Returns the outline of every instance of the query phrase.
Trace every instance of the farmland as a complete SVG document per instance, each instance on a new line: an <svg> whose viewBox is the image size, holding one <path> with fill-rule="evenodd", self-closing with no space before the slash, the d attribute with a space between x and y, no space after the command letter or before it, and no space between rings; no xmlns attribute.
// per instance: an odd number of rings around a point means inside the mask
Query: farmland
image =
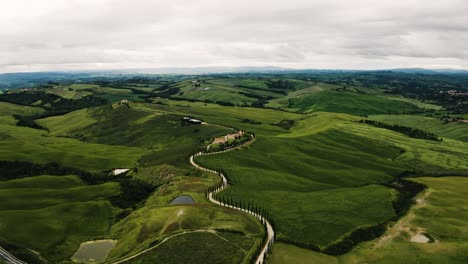
<svg viewBox="0 0 468 264"><path fill-rule="evenodd" d="M274 224L276 239L269 263L403 263L406 258L412 262L461 263L466 259L463 214L460 210L465 178L448 176L468 176L467 123L446 120L467 118L463 99L454 107L446 95L417 75L407 84L403 76L399 85L381 80L388 74L360 76L350 83L346 74L320 74L168 76L134 76L83 81L51 82L20 90L12 90L0 95L0 164L3 172L0 178L0 198L5 201L0 207L0 243L12 253L36 263L70 263L73 254L83 242L102 239L117 240L103 264L127 259L129 263L184 263L189 259L194 263L247 263L255 257L265 235L263 225L253 216L237 210L212 204L205 196L208 189L219 182L218 175L194 169L188 161L190 155L204 149L210 140L241 130L256 137L252 144L226 153L196 157L196 162L205 167L222 171L229 179L229 186L218 196L256 205ZM423 230L440 242L419 244L408 241L416 230ZM413 81L425 86L433 92L413 91ZM190 197L191 203L170 204L180 196ZM464 87L462 79L448 80L441 81ZM438 139L410 136L415 131ZM395 232L400 223L408 228L404 232ZM113 175L113 169L126 169L122 175ZM187 122L191 118L201 120L202 124ZM425 205L413 204L424 197ZM380 241L389 234L392 238L384 243ZM383 85L373 85L378 78ZM432 221L435 214L441 221Z"/></svg>

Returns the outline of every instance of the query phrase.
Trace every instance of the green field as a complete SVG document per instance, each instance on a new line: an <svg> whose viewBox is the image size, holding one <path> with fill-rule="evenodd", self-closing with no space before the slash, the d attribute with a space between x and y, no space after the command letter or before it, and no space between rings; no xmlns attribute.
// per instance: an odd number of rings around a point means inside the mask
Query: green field
<svg viewBox="0 0 468 264"><path fill-rule="evenodd" d="M339 257L333 257L282 243L276 244L269 262L274 264L279 263L299 263L303 264L314 263L341 263L345 264L352 263L460 263L465 263L468 259L468 236L466 232L468 225L466 210L459 210L467 206L464 192L468 186L468 179L457 177L446 177L442 178L418 178L414 180L430 187L418 196L418 202L408 214L388 230L386 234L381 238L362 244L349 253ZM421 231L426 232L435 239L435 243L415 243L409 241L411 236Z"/></svg>
<svg viewBox="0 0 468 264"><path fill-rule="evenodd" d="M60 137L49 137L45 131L23 127L10 126L0 125L0 129L4 135L8 135L8 140L4 140L0 141L0 160L12 160L31 161L38 163L58 162L63 165L69 167L78 168L83 170L96 171L109 170L113 168L131 168L135 166L139 158L145 153L144 149L133 147L114 146L94 143L85 143L76 139Z"/></svg>
<svg viewBox="0 0 468 264"><path fill-rule="evenodd" d="M368 118L370 119L390 124L394 124L416 128L436 134L441 137L446 138L454 139L462 141L468 142L468 124L460 123L451 123L445 124L440 120L436 118L416 115L375 115Z"/></svg>
<svg viewBox="0 0 468 264"><path fill-rule="evenodd" d="M17 124L17 120L15 120L13 116L14 114L19 115L30 115L41 114L45 112L45 110L41 108L37 107L22 106L5 102L0 102L0 124L13 125Z"/></svg>
<svg viewBox="0 0 468 264"><path fill-rule="evenodd" d="M71 257L82 242L98 239L112 239L117 241L104 263L110 263L149 250L127 263L249 263L265 234L262 224L251 215L209 203L204 193L220 180L217 175L195 169L189 162L190 155L200 150L212 139L242 129L256 137L252 144L227 153L197 157L195 161L205 167L222 169L232 184L219 195L255 204L263 209L273 221L277 237L270 263L467 263L466 206L464 196L468 181L463 177L423 178L419 176L468 175L468 125L442 122L439 118L444 115L467 117L464 99L447 95L445 90L465 86L464 79L456 76L446 79L441 76L395 76L390 73L309 73L273 74L228 74L193 76L126 76L44 83L32 89L20 89L0 94L0 162L4 175L0 184L0 243L14 253L32 250L50 263L72 263ZM436 134L442 141L413 138L390 126L383 128L360 122L364 119L413 128ZM405 204L411 204L414 193L404 193L405 183L399 177L405 177L427 185L428 189L418 194L415 204L407 214ZM410 242L411 237L422 232L428 233L435 243L421 244ZM171 205L171 201L182 195L192 197L194 204ZM320 253L343 245L352 245L333 256ZM124 174L115 176L109 172L117 168L131 169ZM204 124L189 124L183 117L199 118ZM390 229L373 232L371 228L386 227Z"/></svg>
<svg viewBox="0 0 468 264"><path fill-rule="evenodd" d="M0 236L7 241L16 245L38 251L46 258L52 260L60 260L69 256L76 250L81 242L90 238L105 236L113 222L114 214L113 208L107 198L113 196L118 195L120 191L118 183L107 183L99 185L87 186L76 176L38 176L23 179L7 181L0 184L0 196L3 201L8 201L8 203L2 203L0 210L1 225Z"/></svg>
<svg viewBox="0 0 468 264"><path fill-rule="evenodd" d="M329 91L325 91L301 97L289 99L289 108L293 108L300 109L300 111L306 113L320 111L344 113L358 115L381 114L396 114L418 112L418 107L413 103L397 100L392 100L384 97L346 92Z"/></svg>
<svg viewBox="0 0 468 264"><path fill-rule="evenodd" d="M241 248L231 241L225 239L216 234L205 232L198 233L190 233L175 237L163 244L158 248L133 260L129 261L128 263L142 264L147 263L220 263L238 263L242 262L243 256L243 252ZM219 254L219 252L223 252L223 254Z"/></svg>
<svg viewBox="0 0 468 264"><path fill-rule="evenodd" d="M278 238L305 244L311 244L324 248L358 227L386 222L393 217L392 200L392 191L383 186L373 185L387 182L406 170L426 170L430 172L453 171L467 171L467 167L465 150L467 146L464 142L447 140L441 143L409 138L399 133L353 122L356 118L350 116L324 113L312 116L299 122L291 131L276 135L259 137L255 143L246 150L224 154L212 157L198 157L201 163L213 167L222 167L231 179L234 185L223 194L239 199L247 197L256 203L264 206L272 215L278 225Z"/></svg>

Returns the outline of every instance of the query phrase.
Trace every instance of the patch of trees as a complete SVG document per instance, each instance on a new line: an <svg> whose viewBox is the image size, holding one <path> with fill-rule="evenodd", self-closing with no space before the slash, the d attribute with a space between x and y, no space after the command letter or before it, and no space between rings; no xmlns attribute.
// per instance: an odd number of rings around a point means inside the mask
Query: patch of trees
<svg viewBox="0 0 468 264"><path fill-rule="evenodd" d="M243 93L242 91L238 93L248 97L258 99L267 100L274 99L274 97L270 96L266 96L260 95L244 92Z"/></svg>
<svg viewBox="0 0 468 264"><path fill-rule="evenodd" d="M395 212L395 216L392 220L396 221L401 217L407 213L407 212L414 203L414 197L426 188L425 185L415 182L402 179L401 177L414 174L412 171L405 171L394 181L390 183L383 183L384 186L397 190L398 194L396 199L392 202L393 208ZM370 240L381 236L385 233L387 224L385 223L381 223L376 225L357 229L340 241L326 248L323 252L333 255L340 255L348 252L356 245L361 242Z"/></svg>
<svg viewBox="0 0 468 264"><path fill-rule="evenodd" d="M287 90L295 90L295 84L292 82L285 80L279 80L275 81L271 80L269 80L264 83L271 89L274 89L283 91L284 94L287 94Z"/></svg>
<svg viewBox="0 0 468 264"><path fill-rule="evenodd" d="M215 101L216 104L224 106L235 106L235 104L230 102L222 101Z"/></svg>
<svg viewBox="0 0 468 264"><path fill-rule="evenodd" d="M276 93L283 95L286 95L287 93L287 92L280 90L275 90L267 88L263 88L251 86L243 85L234 85L234 87L241 88L249 89L253 90L264 91Z"/></svg>
<svg viewBox="0 0 468 264"><path fill-rule="evenodd" d="M14 114L13 117L17 120L16 126L20 126L33 128L36 129L47 130L48 132L48 129L36 123L33 116L25 116Z"/></svg>
<svg viewBox="0 0 468 264"><path fill-rule="evenodd" d="M75 100L63 98L58 95L35 91L33 92L9 93L0 95L0 101L3 101L15 104L29 106L35 103L41 101L40 105L49 110L49 112L57 112L62 114L65 113L84 108L93 107L107 104L107 100L99 97L92 96L92 95L83 97L79 99Z"/></svg>
<svg viewBox="0 0 468 264"><path fill-rule="evenodd" d="M429 140L441 142L443 139L432 133L417 129L414 128L397 125L391 125L372 120L360 120L359 123L369 124L371 125L379 128L383 128L398 132L406 135L410 137L415 138Z"/></svg>
<svg viewBox="0 0 468 264"><path fill-rule="evenodd" d="M257 108L263 108L266 106L264 105L268 103L268 101L267 100L261 99L259 100L258 100L252 103L251 106Z"/></svg>
<svg viewBox="0 0 468 264"><path fill-rule="evenodd" d="M292 120L286 119L288 120L282 120L276 123L270 124L272 125L280 127L287 130L291 129L294 126L295 122L296 121Z"/></svg>
<svg viewBox="0 0 468 264"><path fill-rule="evenodd" d="M409 181L402 178L398 177L396 181L390 183L382 184L387 187L392 188L398 191L397 199L393 201L393 207L396 215L394 220L396 220L406 214L409 209L414 203L414 197L420 192L427 188L425 185L413 181ZM407 171L400 175L407 176L411 175L415 172Z"/></svg>
<svg viewBox="0 0 468 264"><path fill-rule="evenodd" d="M363 241L367 241L379 237L385 233L386 229L386 223L383 223L372 226L360 228L354 231L350 234L340 241L327 247L323 252L332 255L340 255L349 252L354 246Z"/></svg>
<svg viewBox="0 0 468 264"><path fill-rule="evenodd" d="M122 208L135 208L137 204L147 198L156 188L150 184L137 179L134 179L124 175L110 175L109 173L101 172L90 173L76 168L64 167L57 162L53 162L44 164L40 164L23 161L0 161L0 169L2 172L0 176L0 180L4 181L40 175L77 175L86 183L90 185L96 185L108 182L116 182L120 183L121 190L120 194L109 199L113 205Z"/></svg>
<svg viewBox="0 0 468 264"><path fill-rule="evenodd" d="M250 119L244 119L240 122L242 123L246 123L255 125L259 125L263 124L261 122Z"/></svg>
<svg viewBox="0 0 468 264"><path fill-rule="evenodd" d="M130 88L130 90L131 90L133 94L149 94L149 92L142 90L134 88Z"/></svg>
<svg viewBox="0 0 468 264"><path fill-rule="evenodd" d="M154 95L160 97L164 98L168 98L172 96L173 95L178 94L180 91L180 89L176 87L170 87L162 91L158 91L154 92Z"/></svg>

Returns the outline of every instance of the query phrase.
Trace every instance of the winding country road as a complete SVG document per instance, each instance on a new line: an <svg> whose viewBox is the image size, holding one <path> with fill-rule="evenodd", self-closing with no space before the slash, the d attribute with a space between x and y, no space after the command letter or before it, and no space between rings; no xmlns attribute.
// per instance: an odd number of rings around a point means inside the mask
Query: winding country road
<svg viewBox="0 0 468 264"><path fill-rule="evenodd" d="M262 264L268 253L269 246L271 246L274 241L275 236L275 232L270 222L266 219L260 215L248 210L233 206L223 204L219 201L214 198L214 194L221 192L229 186L227 179L223 173L205 168L198 164L194 161L194 157L199 156L214 155L231 151L237 149L241 148L252 143L256 139L252 136L250 140L242 145L228 149L223 151L208 153L203 152L199 152L189 157L191 165L198 169L217 174L221 177L222 181L221 187L213 191L208 193L208 198L211 202L216 204L222 206L234 209L248 213L254 216L258 219L263 223L265 223L267 234L267 238L264 244L260 253L255 262L255 264Z"/></svg>
<svg viewBox="0 0 468 264"><path fill-rule="evenodd" d="M223 204L214 198L214 195L226 189L229 185L226 176L220 172L202 167L194 161L194 157L198 156L213 155L220 154L242 148L252 143L255 139L252 135L251 139L247 142L241 145L223 151L207 153L203 152L199 152L190 156L190 161L191 165L198 169L217 174L222 180L222 185L217 189L208 193L208 198L212 203L229 208L235 209L252 215L265 225L267 233L267 237L264 245L255 262L255 264L263 264L263 263L267 256L269 247L274 242L275 232L270 222L265 218L260 215L248 210L230 205ZM165 238L161 243L129 257L111 263L116 264L125 262L135 258L156 248L163 244L173 237L192 232L209 232L209 230L196 230L181 233ZM18 259L0 246L0 259L9 264L27 264L27 263Z"/></svg>
<svg viewBox="0 0 468 264"><path fill-rule="evenodd" d="M0 257L5 263L12 264L27 264L27 263L20 260L7 251L2 247L0 247Z"/></svg>

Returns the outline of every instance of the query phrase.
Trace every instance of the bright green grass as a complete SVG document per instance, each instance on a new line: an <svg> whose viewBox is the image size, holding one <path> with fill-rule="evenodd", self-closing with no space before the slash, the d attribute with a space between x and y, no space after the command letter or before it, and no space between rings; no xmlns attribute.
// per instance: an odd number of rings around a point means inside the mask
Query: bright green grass
<svg viewBox="0 0 468 264"><path fill-rule="evenodd" d="M302 243L312 243L322 247L328 245L342 236L360 226L384 222L394 215L391 207L392 191L381 186L358 187L369 184L377 184L389 181L403 171L414 169L430 172L463 171L468 169L466 149L467 145L461 141L446 140L442 143L409 138L403 135L389 130L381 129L355 122L358 118L341 114L317 113L300 122L288 132L274 136L263 135L258 137L256 142L246 150L232 152L215 156L208 156L196 158L204 165L224 168L234 184L224 194L238 199L248 197L258 204L262 204L276 220L280 237ZM354 219L350 216L357 212L364 219ZM332 204L327 203L322 197L328 198Z"/></svg>
<svg viewBox="0 0 468 264"><path fill-rule="evenodd" d="M389 124L394 124L416 128L429 132L433 133L439 136L439 137L455 139L463 141L468 142L468 124L458 123L453 123L443 124L442 121L436 118L422 116L416 115L375 115L368 118L378 121Z"/></svg>
<svg viewBox="0 0 468 264"><path fill-rule="evenodd" d="M275 264L286 264L284 263L293 264L337 264L339 263L336 257L323 254L313 251L298 247L293 245L280 242L275 242L273 250L268 260L268 263Z"/></svg>
<svg viewBox="0 0 468 264"><path fill-rule="evenodd" d="M10 243L37 251L44 257L53 262L60 260L68 259L78 247L80 243L94 237L106 236L114 217L112 206L106 199L119 194L120 188L118 183L111 183L89 186L84 185L77 176L38 176L2 182L0 186L0 199L9 203L2 203L0 210L0 236Z"/></svg>
<svg viewBox="0 0 468 264"><path fill-rule="evenodd" d="M300 119L305 117L302 115L275 110L244 107L230 107L213 104L208 104L196 102L195 103L187 102L182 102L157 99L167 105L153 104L145 104L139 103L134 107L140 109L154 112L163 111L183 115L192 115L209 123L227 126L250 131L261 134L278 134L285 131L284 129L271 125L285 119ZM263 125L254 125L241 122L245 119L249 119L261 122Z"/></svg>
<svg viewBox="0 0 468 264"><path fill-rule="evenodd" d="M309 113L307 112L325 111L330 112L347 113L357 115L382 114L393 113L405 113L418 111L418 107L412 103L389 99L384 97L346 92L329 91L325 91L298 98L293 98L289 100L289 108L300 108L302 112Z"/></svg>
<svg viewBox="0 0 468 264"><path fill-rule="evenodd" d="M404 97L396 96L385 96L385 98L393 100L395 100L412 103L413 104L420 108L431 109L437 110L441 110L442 108L441 106L432 104L431 103L423 102L416 100Z"/></svg>
<svg viewBox="0 0 468 264"><path fill-rule="evenodd" d="M146 206L136 211L120 222L113 227L113 235L120 241L111 252L109 259L119 258L142 250L158 243L166 237L186 231L201 230L231 230L243 233L246 239L255 241L250 245L258 245L263 235L263 229L258 221L250 215L234 210L217 206L199 204L201 205L179 205L160 207ZM245 254L249 255L253 253L253 248Z"/></svg>
<svg viewBox="0 0 468 264"><path fill-rule="evenodd" d="M14 114L26 116L33 115L41 114L45 112L45 110L41 108L37 107L35 107L23 106L5 102L0 102L0 124L13 125L17 124L17 120L13 118Z"/></svg>
<svg viewBox="0 0 468 264"><path fill-rule="evenodd" d="M13 180L0 182L0 189L7 189L30 188L33 186L34 188L57 189L70 188L83 186L83 183L81 179L75 176L54 176L45 175L41 176L31 177Z"/></svg>
<svg viewBox="0 0 468 264"><path fill-rule="evenodd" d="M81 98L92 94L91 92L87 91L75 90L70 87L53 87L55 88L47 89L47 93L54 94L59 96L63 98L70 99L75 99L73 100L81 99Z"/></svg>
<svg viewBox="0 0 468 264"><path fill-rule="evenodd" d="M191 263L195 264L214 263L222 264L227 263L241 263L244 256L243 250L231 242L226 240L215 234L206 232L198 232L196 233L189 233L175 237L166 242L159 247L135 259L128 262L129 263L141 264L148 263L166 263L168 264Z"/></svg>
<svg viewBox="0 0 468 264"><path fill-rule="evenodd" d="M423 229L436 239L437 243L422 244L410 242L408 233L397 228L400 224L393 227L387 232L386 236L392 235L390 240L379 241L379 239L361 244L351 252L339 257L334 257L282 243L277 243L274 248L272 257L269 261L274 264L285 263L341 263L345 264L370 263L394 264L405 263L466 263L468 259L468 235L466 231L468 227L468 215L466 210L459 210L467 206L465 191L468 186L468 178L452 177L442 178L418 178L413 180L426 185L430 188L422 193L417 197L425 197L422 204L414 206L408 215L400 220L404 226L411 230Z"/></svg>
<svg viewBox="0 0 468 264"><path fill-rule="evenodd" d="M55 116L37 120L35 121L42 126L46 127L51 131L50 135L70 136L73 131L84 128L93 124L98 121L89 115L93 112L93 109L82 109L63 115L59 116Z"/></svg>
<svg viewBox="0 0 468 264"><path fill-rule="evenodd" d="M60 88L66 90L69 88L75 90L75 96L85 93L91 93L96 96L103 98L107 100L111 103L117 102L121 100L126 99L132 101L144 101L140 98L141 94L134 94L131 89L122 88L118 88L102 87L98 85L90 84L73 84L66 87ZM81 91L86 89L91 91ZM71 96L71 94L67 94L67 96ZM65 92L60 92L63 93ZM75 99L77 98L72 98Z"/></svg>
<svg viewBox="0 0 468 264"><path fill-rule="evenodd" d="M47 132L40 130L23 127L10 126L0 125L0 130L9 138L0 141L0 160L16 160L27 161L35 163L40 163L57 162L64 166L94 171L107 170L114 168L129 168L134 167L141 156L147 152L144 149L133 147L114 146L101 144L85 143L75 139L47 136Z"/></svg>
<svg viewBox="0 0 468 264"><path fill-rule="evenodd" d="M257 100L254 98L248 97L239 93L240 90L227 86L218 85L213 83L204 83L199 87L192 87L191 82L187 82L180 85L182 94L180 93L173 96L178 98L193 99L202 101L205 100L229 102L234 104L238 104L251 103Z"/></svg>
<svg viewBox="0 0 468 264"><path fill-rule="evenodd" d="M201 140L229 133L231 129L219 126L205 125L182 125L182 116L158 111L149 111L139 108L130 109L125 106L114 108L106 106L98 108L76 111L63 116L46 118L38 122L51 130L50 135L72 137L87 142L110 145L119 145L133 147L144 148L147 153L141 160L141 166L168 164L179 165L187 167L187 160L189 155L197 151Z"/></svg>
<svg viewBox="0 0 468 264"><path fill-rule="evenodd" d="M101 185L83 186L68 188L54 189L30 187L24 187L12 189L0 189L0 200L8 200L8 203L0 204L0 211L11 210L16 210L20 208L24 210L31 210L58 205L63 204L69 201L80 202L93 200L97 200L117 194L120 189L119 184L115 182L107 183Z"/></svg>

